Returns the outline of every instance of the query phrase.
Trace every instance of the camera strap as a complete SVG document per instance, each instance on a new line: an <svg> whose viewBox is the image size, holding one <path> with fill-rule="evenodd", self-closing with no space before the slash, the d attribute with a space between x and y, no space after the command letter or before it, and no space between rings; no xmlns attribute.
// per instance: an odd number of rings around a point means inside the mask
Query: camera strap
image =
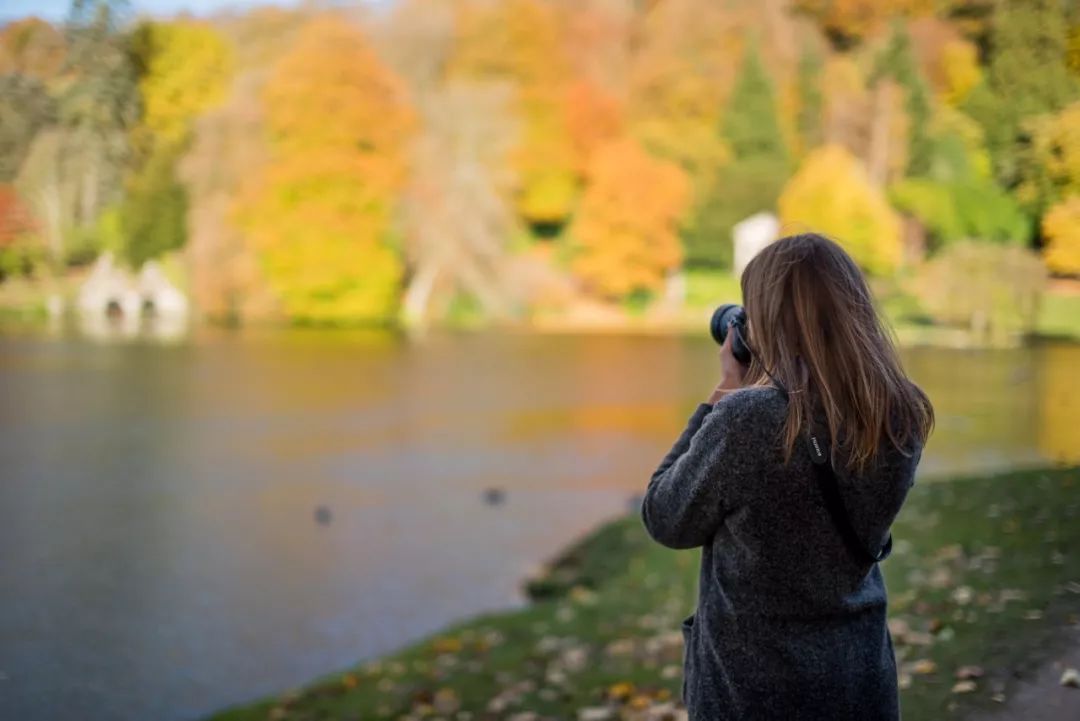
<svg viewBox="0 0 1080 721"><path fill-rule="evenodd" d="M824 434L811 431L806 437L816 481L830 516L844 543L857 560L863 563L874 563L882 561L890 555L892 548L892 537L891 532L880 551L876 554L871 553L860 540L852 525L840 493L835 473L832 466Z"/></svg>

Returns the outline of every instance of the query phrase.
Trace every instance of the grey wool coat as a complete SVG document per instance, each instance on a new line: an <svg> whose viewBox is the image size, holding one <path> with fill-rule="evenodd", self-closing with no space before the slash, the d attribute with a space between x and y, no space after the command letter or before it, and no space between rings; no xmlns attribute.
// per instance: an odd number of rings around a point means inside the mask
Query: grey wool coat
<svg viewBox="0 0 1080 721"><path fill-rule="evenodd" d="M681 625L685 641L683 695L691 721L771 720L798 721L894 721L900 717L894 648L886 623L886 590L878 564L856 559L844 543L827 510L814 477L809 452L799 443L785 466L780 432L786 415L787 398L775 388L751 387L732 392L713 404L701 403L652 477L640 509L646 530L655 541L675 549L702 547L697 608ZM881 548L911 486L922 447L907 449L909 456L889 446L880 451L870 470L859 477L837 472L839 489L856 534L872 554Z"/></svg>

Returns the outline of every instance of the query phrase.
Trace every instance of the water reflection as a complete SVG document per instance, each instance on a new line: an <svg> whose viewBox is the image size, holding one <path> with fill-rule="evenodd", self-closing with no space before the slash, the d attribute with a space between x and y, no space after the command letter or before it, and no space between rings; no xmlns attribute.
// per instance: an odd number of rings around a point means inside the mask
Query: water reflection
<svg viewBox="0 0 1080 721"><path fill-rule="evenodd" d="M1080 464L1080 348L1075 346L1051 345L1037 349L1040 360L1038 367L1039 406L1038 433L1040 450L1044 455L1061 463Z"/></svg>
<svg viewBox="0 0 1080 721"><path fill-rule="evenodd" d="M697 402L707 397L719 374L715 347L708 338L602 337L434 334L416 344L392 334L296 332L234 334L207 332L177 346L140 342L112 345L25 336L0 340L0 468L0 669L8 678L0 695L0 718L181 719L284 688L398 646L465 615L518 602L517 582L531 567L604 518L624 511L628 498L638 492ZM1080 347L1049 345L995 352L912 350L904 360L935 401L940 425L924 457L925 476L1057 459L1077 460L1080 438L1077 386ZM328 509L332 523L318 523L319 508ZM495 489L499 503L484 502Z"/></svg>

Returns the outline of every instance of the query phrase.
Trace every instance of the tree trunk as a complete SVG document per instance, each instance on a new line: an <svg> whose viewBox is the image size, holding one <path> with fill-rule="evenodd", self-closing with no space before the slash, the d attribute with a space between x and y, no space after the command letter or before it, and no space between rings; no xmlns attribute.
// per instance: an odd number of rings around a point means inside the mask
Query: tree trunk
<svg viewBox="0 0 1080 721"><path fill-rule="evenodd" d="M439 271L437 264L433 263L428 263L422 265L413 277L406 290L403 301L403 320L406 326L424 327L428 320L427 313L429 302Z"/></svg>

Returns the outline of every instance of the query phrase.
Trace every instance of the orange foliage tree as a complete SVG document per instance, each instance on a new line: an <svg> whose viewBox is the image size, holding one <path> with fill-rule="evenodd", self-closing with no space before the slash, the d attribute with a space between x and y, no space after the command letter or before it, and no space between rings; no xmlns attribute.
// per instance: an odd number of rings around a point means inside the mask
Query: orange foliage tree
<svg viewBox="0 0 1080 721"><path fill-rule="evenodd" d="M677 233L678 218L686 210L690 194L689 182L684 172L675 164L652 157L633 139L617 139L607 143L594 152L589 173L591 182L584 194L579 212L571 229L571 268L593 294L610 299L620 299L637 290L657 291L661 288L666 273L680 267L682 251Z"/></svg>
<svg viewBox="0 0 1080 721"><path fill-rule="evenodd" d="M587 171L589 160L593 151L607 141L620 135L623 125L622 106L615 97L609 94L589 80L580 80L572 85L567 91L566 114L566 122L575 155L575 164L578 171L583 174Z"/></svg>
<svg viewBox="0 0 1080 721"><path fill-rule="evenodd" d="M13 187L9 184L3 183L0 187L0 248L7 247L33 230L34 226L31 215L21 200Z"/></svg>
<svg viewBox="0 0 1080 721"><path fill-rule="evenodd" d="M35 16L11 22L0 29L0 74L18 74L36 78L43 81L53 80L62 72L66 53L66 44L62 33L52 25Z"/></svg>
<svg viewBox="0 0 1080 721"><path fill-rule="evenodd" d="M387 320L396 310L403 267L390 232L396 198L405 180L404 155L415 121L402 83L379 61L358 29L339 17L321 17L311 21L273 71L263 92L271 156L260 182L248 191L238 210L240 220L258 250L269 281L281 299L286 315L302 322L367 322Z"/></svg>

